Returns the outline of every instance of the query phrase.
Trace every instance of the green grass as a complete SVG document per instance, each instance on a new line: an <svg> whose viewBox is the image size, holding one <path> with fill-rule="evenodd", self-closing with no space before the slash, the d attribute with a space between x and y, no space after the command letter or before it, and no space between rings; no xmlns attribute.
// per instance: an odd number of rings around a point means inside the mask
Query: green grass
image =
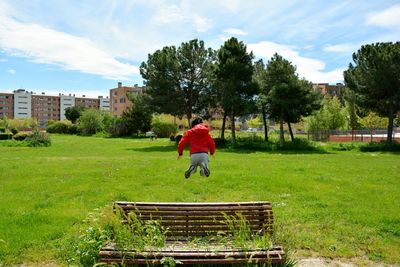
<svg viewBox="0 0 400 267"><path fill-rule="evenodd" d="M392 153L327 150L323 153L319 150L313 151L273 152L217 150L215 158L211 158L210 166L212 174L208 179L195 174L187 180L182 176L189 162L187 150L182 159L178 162L175 144L163 138L153 141L146 139L121 139L52 135L52 147L0 147L0 266L21 263L39 264L45 262L55 262L61 265L66 264L62 256L62 250L70 236L77 232L82 222L94 209L103 207L115 200L196 202L203 201L245 201L268 200L273 203L277 227L278 243L295 251L297 255L317 255L331 257L366 257L373 260L400 264L400 208L398 200L400 196L400 153Z"/></svg>

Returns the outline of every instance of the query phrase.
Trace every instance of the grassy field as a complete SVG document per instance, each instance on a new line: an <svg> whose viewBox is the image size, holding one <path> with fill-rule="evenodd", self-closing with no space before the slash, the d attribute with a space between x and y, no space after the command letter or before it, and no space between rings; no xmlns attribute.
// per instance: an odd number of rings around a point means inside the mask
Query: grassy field
<svg viewBox="0 0 400 267"><path fill-rule="evenodd" d="M400 264L400 153L371 153L355 151L332 151L308 153L278 153L217 150L215 158L211 158L210 166L212 173L208 179L196 174L186 181L182 175L188 164L188 153L178 162L175 144L165 139L151 141L147 139L117 139L53 135L51 147L30 148L26 147L0 147L0 266L21 263L33 263L54 262L61 265L66 264L60 256L60 251L67 241L68 237L76 233L83 219L94 209L103 207L114 200L195 202L204 201L244 201L267 200L273 203L277 226L278 242L301 256L355 257Z"/></svg>

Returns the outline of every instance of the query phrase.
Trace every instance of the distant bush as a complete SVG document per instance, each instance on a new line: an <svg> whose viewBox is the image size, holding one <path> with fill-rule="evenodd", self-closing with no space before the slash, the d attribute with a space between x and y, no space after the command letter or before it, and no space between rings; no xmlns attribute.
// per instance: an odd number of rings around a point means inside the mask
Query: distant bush
<svg viewBox="0 0 400 267"><path fill-rule="evenodd" d="M227 143L226 139L220 138L214 138L214 141L217 148L226 147Z"/></svg>
<svg viewBox="0 0 400 267"><path fill-rule="evenodd" d="M6 130L6 128L4 127L0 127L0 133L4 133Z"/></svg>
<svg viewBox="0 0 400 267"><path fill-rule="evenodd" d="M79 133L83 135L92 135L103 130L104 126L103 120L103 116L101 111L94 109L87 109L83 111L79 120L79 124L78 129L79 129Z"/></svg>
<svg viewBox="0 0 400 267"><path fill-rule="evenodd" d="M26 133L25 133L21 132L23 133L18 133L13 136L13 139L18 141L22 141L26 139L29 135Z"/></svg>
<svg viewBox="0 0 400 267"><path fill-rule="evenodd" d="M177 143L178 145L181 140L183 136L184 135L179 134L181 135L177 135L175 138L176 145Z"/></svg>
<svg viewBox="0 0 400 267"><path fill-rule="evenodd" d="M15 127L11 129L12 134L15 135L19 132L17 128L15 128Z"/></svg>
<svg viewBox="0 0 400 267"><path fill-rule="evenodd" d="M28 146L36 147L39 146L50 146L51 144L51 140L48 134L43 132L38 131L40 130L35 129L32 134L28 136L25 140L28 142Z"/></svg>
<svg viewBox="0 0 400 267"><path fill-rule="evenodd" d="M63 122L59 121L61 122L54 122L46 126L46 132L51 133L55 133L64 134L68 133L68 125Z"/></svg>
<svg viewBox="0 0 400 267"><path fill-rule="evenodd" d="M177 130L176 125L172 123L163 122L159 121L156 121L152 123L152 128L157 137L164 138L169 138L172 134L176 134Z"/></svg>
<svg viewBox="0 0 400 267"><path fill-rule="evenodd" d="M170 141L175 141L175 135L171 135L170 137Z"/></svg>
<svg viewBox="0 0 400 267"><path fill-rule="evenodd" d="M0 133L0 140L7 140L12 139L12 134L10 133Z"/></svg>
<svg viewBox="0 0 400 267"><path fill-rule="evenodd" d="M129 130L124 121L120 118L118 118L108 127L107 131L111 136L112 137L117 137L128 136L129 134Z"/></svg>
<svg viewBox="0 0 400 267"><path fill-rule="evenodd" d="M400 152L400 144L394 144L390 145L386 143L371 143L361 146L360 147L360 151L365 152Z"/></svg>
<svg viewBox="0 0 400 267"><path fill-rule="evenodd" d="M67 133L70 134L78 134L78 126L75 124L70 124L72 125L68 125Z"/></svg>

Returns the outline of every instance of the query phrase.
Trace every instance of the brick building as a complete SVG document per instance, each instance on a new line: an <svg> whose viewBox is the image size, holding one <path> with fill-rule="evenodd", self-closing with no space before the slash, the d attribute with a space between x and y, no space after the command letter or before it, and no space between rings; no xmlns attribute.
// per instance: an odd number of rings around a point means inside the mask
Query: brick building
<svg viewBox="0 0 400 267"><path fill-rule="evenodd" d="M336 96L337 97L342 100L343 94L342 90L343 92L344 85L340 83L334 84L336 85L331 85L327 83L315 83L317 84L313 84L314 89L319 89L323 95L329 94L332 97Z"/></svg>
<svg viewBox="0 0 400 267"><path fill-rule="evenodd" d="M0 93L0 118L5 117L10 118L14 118L14 94L8 93Z"/></svg>
<svg viewBox="0 0 400 267"><path fill-rule="evenodd" d="M133 87L127 86L122 86L122 82L118 82L118 84L117 88L110 89L110 111L112 115L117 117L121 116L124 110L132 106L132 102L128 99L127 94L128 93L139 94L143 93L144 89L144 87L140 87L135 84Z"/></svg>
<svg viewBox="0 0 400 267"><path fill-rule="evenodd" d="M6 117L11 119L18 118L32 118L37 120L39 126L43 127L46 126L49 120L65 120L65 109L69 107L77 106L96 109L109 110L109 98L100 96L97 98L88 98L84 95L81 97L76 97L70 94L68 95L60 94L57 96L46 95L43 91L40 95L19 88L12 93L0 93L0 118Z"/></svg>

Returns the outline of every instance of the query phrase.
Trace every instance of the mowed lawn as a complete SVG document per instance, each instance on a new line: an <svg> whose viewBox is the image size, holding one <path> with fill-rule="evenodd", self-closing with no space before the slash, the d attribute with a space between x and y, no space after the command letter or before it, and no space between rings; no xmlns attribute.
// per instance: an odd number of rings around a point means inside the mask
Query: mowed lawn
<svg viewBox="0 0 400 267"><path fill-rule="evenodd" d="M78 230L81 223L92 210L111 204L113 200L197 202L242 201L268 200L273 203L277 229L277 241L299 256L357 257L400 264L400 153L374 153L354 151L328 151L324 153L309 153L233 152L217 150L215 158L210 158L211 176L205 179L196 174L186 180L183 175L189 161L188 152L178 162L175 144L166 139L151 141L147 139L119 139L53 135L51 147L36 148L18 147L0 147L0 266L21 263L38 263L53 262L66 265L60 257L60 251L72 234Z"/></svg>

